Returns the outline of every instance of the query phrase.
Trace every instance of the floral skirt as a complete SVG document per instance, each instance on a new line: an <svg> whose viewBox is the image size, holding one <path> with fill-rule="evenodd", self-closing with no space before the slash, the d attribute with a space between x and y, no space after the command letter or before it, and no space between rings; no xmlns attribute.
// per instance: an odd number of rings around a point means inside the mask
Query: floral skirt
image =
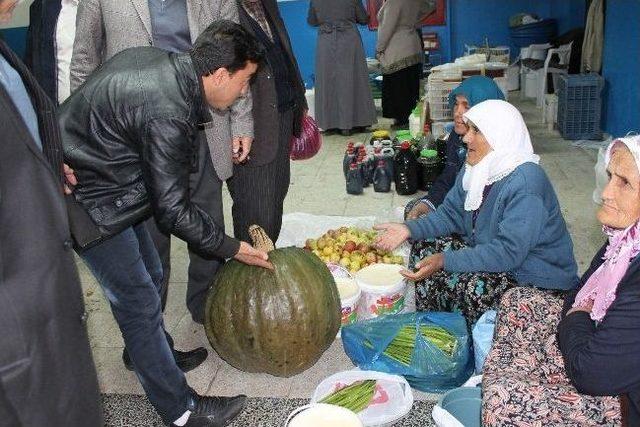
<svg viewBox="0 0 640 427"><path fill-rule="evenodd" d="M622 421L618 397L595 397L580 394L571 384L565 373L564 362L556 341L556 331L562 308L562 299L559 293L519 287L506 292L500 303L493 345L484 365L482 418L484 427L503 426L561 426L565 427L618 426Z"/></svg>
<svg viewBox="0 0 640 427"><path fill-rule="evenodd" d="M518 284L509 273L490 273L484 272L462 273L455 273L444 271L440 271L425 279L415 283L416 311L436 311L459 312L466 318L469 329L484 312L496 308L503 294ZM409 259L409 268L414 268L419 261L432 254L452 250L459 250L465 248L466 244L458 237L441 238L414 242Z"/></svg>

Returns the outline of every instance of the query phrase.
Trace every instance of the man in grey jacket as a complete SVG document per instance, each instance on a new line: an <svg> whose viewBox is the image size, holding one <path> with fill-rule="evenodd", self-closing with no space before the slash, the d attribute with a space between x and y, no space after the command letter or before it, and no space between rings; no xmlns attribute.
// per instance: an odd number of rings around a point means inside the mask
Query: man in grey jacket
<svg viewBox="0 0 640 427"><path fill-rule="evenodd" d="M72 92L80 86L96 68L122 50L138 46L153 46L173 52L181 53L190 49L192 43L213 21L225 19L238 22L238 11L234 0L84 0L78 6L76 36L71 64L71 88ZM197 172L191 175L192 200L213 217L219 227L224 228L221 190L223 182L233 174L233 162L243 162L249 153L253 139L252 101L249 93L225 111L211 110L212 122L202 135ZM194 321L203 323L206 292L216 272L224 261L202 257L199 253L189 250L190 259L186 303ZM152 217L146 224L160 255L164 274L162 300L164 309L170 275L170 237L160 232ZM125 356L127 368L131 366Z"/></svg>

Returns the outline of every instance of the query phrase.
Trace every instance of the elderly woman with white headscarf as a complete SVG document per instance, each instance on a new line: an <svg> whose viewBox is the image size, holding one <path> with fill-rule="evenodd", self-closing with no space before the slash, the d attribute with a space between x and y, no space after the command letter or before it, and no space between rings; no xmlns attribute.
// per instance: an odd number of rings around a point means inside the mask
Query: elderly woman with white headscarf
<svg viewBox="0 0 640 427"><path fill-rule="evenodd" d="M509 103L499 100L488 100L473 107L463 115L470 128L463 140L468 149L465 170L459 174L455 184L436 211L421 219L407 221L403 224L381 224L375 228L384 232L379 235L376 245L390 251L408 239L417 240L434 239L432 254L416 263L414 272L403 271L405 277L416 282L416 306L418 310L459 311L465 316L470 327L485 311L496 307L503 293L517 285L559 290L571 289L577 285L577 267L573 254L573 246L553 188L543 169L538 165L539 157L534 154L528 131L519 111Z"/></svg>
<svg viewBox="0 0 640 427"><path fill-rule="evenodd" d="M640 136L618 139L609 146L605 157L610 180L602 193L603 203L597 214L608 240L594 257L590 266L583 276L578 289L567 294L564 299L564 308L561 299L532 289L514 289L504 295L500 307L495 342L484 367L483 392L483 426L521 425L640 426Z"/></svg>

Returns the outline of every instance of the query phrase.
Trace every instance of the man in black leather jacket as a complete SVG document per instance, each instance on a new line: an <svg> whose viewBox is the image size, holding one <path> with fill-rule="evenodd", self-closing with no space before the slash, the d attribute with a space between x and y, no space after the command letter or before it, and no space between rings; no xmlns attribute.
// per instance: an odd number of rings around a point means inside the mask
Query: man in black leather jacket
<svg viewBox="0 0 640 427"><path fill-rule="evenodd" d="M271 268L267 254L225 235L208 214L190 201L189 175L197 161L197 137L209 119L208 106L223 110L248 91L250 80L262 58L262 53L252 36L231 21L218 21L205 30L188 53L174 54L151 47L132 48L119 53L99 68L59 109L65 160L75 171L78 183L74 189L75 207L87 213L87 227L76 226L72 229L80 255L95 275L110 303L136 372L149 399L167 425L223 426L242 410L246 398L242 396L228 398L199 396L189 388L184 375L175 362L171 339L163 328L160 294L162 269L159 257L143 222L153 214L164 232L172 233L203 254L237 259L248 264Z"/></svg>

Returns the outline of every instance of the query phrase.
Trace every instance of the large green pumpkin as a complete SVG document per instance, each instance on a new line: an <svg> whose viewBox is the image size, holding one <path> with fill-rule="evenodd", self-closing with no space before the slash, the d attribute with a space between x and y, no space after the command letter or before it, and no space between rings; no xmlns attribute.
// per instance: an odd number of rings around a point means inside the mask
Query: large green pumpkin
<svg viewBox="0 0 640 427"><path fill-rule="evenodd" d="M300 373L312 366L332 343L340 326L340 299L334 279L325 264L313 254L297 247L270 250L269 258L274 270L244 264L234 260L227 263L218 271L206 302L205 328L208 339L220 357L236 368L248 372L265 372L273 375L287 377Z"/></svg>

